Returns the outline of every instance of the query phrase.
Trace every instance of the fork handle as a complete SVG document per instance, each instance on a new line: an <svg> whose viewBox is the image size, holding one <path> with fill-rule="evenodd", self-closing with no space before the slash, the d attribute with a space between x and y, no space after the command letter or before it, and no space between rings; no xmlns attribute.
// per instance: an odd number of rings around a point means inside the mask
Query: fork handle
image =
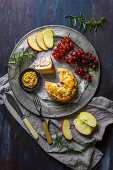
<svg viewBox="0 0 113 170"><path fill-rule="evenodd" d="M45 121L42 121L43 130L44 130L47 140L48 144L52 144L53 142L51 137L47 126Z"/></svg>

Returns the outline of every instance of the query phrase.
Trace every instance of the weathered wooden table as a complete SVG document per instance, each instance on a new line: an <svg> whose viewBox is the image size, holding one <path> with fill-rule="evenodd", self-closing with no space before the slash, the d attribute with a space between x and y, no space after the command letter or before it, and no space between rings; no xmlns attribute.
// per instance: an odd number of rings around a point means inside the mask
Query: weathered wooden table
<svg viewBox="0 0 113 170"><path fill-rule="evenodd" d="M101 75L100 84L96 94L96 96L103 96L113 100L113 0L104 0L100 1L96 0L36 0L0 0L0 77L7 73L7 67L6 65L8 61L10 53L15 45L23 35L35 28L40 26L52 24L63 25L69 26L73 28L73 23L71 26L68 19L64 19L64 14L70 14L77 15L79 10L88 18L92 17L97 18L102 15L107 17L107 21L102 28L99 28L97 32L91 31L83 32L81 33L88 38L95 48L100 59L101 65ZM0 170L60 170L69 169L62 164L57 161L46 154L26 132L22 128L14 119L9 113L4 105L0 107ZM97 148L101 150L105 154L97 166L93 170L113 170L113 125L109 125L106 129L104 136L102 141L97 143Z"/></svg>

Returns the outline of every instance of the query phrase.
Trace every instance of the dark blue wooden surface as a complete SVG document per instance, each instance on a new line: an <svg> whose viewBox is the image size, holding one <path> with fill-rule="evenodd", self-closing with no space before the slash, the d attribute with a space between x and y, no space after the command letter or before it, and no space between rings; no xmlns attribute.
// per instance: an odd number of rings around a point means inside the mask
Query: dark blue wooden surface
<svg viewBox="0 0 113 170"><path fill-rule="evenodd" d="M28 32L33 29L40 26L51 24L57 24L69 26L73 27L73 23L71 26L68 19L64 19L64 14L70 14L77 15L79 9L88 18L93 17L97 18L102 15L107 17L107 21L102 28L99 28L97 32L92 31L82 32L91 42L95 48L100 59L101 65L101 78L99 87L96 96L104 96L112 100L113 100L113 0L0 0L0 76L1 76L7 73L7 69L6 65L8 61L9 56L13 48L18 41L23 36ZM20 126L8 112L5 106L0 106L0 170L62 170L66 170L70 169L66 167L46 154L36 143ZM95 170L113 170L113 125L109 125L111 126L107 127L102 141L97 143L97 147L105 154L102 159L94 169Z"/></svg>

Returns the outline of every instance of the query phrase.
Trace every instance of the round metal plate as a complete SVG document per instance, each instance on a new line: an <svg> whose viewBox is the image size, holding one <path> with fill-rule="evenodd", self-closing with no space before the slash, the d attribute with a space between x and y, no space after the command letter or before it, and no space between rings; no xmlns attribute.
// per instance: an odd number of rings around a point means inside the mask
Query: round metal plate
<svg viewBox="0 0 113 170"><path fill-rule="evenodd" d="M77 104L61 103L41 100L42 106L42 110L43 116L47 117L56 118L67 116L68 116L74 113L80 109L87 104L94 95L97 89L99 83L100 73L100 64L93 78L93 85L90 85L83 93L80 99ZM97 59L99 63L99 59L94 48L91 44L82 34L77 31L65 26L57 25L48 25L46 26L40 27L33 30L25 35L16 45L11 54L12 56L17 50L18 52L21 48L25 48L28 47L27 41L27 37L30 35L32 35L35 39L36 34L38 31L42 31L43 32L45 28L50 27L48 28L52 29L54 35L54 39L57 39L69 35L73 42L76 43L77 46L81 48L86 52L91 52ZM38 115L38 113L36 109L35 108L32 98L34 95L34 93L28 93L23 90L20 86L19 83L19 76L20 72L25 69L29 67L29 66L35 59L35 57L33 57L29 56L27 60L26 58L21 67L17 68L15 76L12 80L11 78L13 73L13 69L9 68L8 70L9 80L12 90L14 94L18 100L25 108L34 113Z"/></svg>

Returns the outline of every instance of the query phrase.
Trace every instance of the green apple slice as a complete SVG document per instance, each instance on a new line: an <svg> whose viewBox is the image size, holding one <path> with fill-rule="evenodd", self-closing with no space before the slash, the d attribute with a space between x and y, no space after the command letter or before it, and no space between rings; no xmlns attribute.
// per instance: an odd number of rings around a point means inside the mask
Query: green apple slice
<svg viewBox="0 0 113 170"><path fill-rule="evenodd" d="M44 32L43 39L46 46L46 47L51 48L53 47L54 42L53 33L51 29L50 28L46 28Z"/></svg>

